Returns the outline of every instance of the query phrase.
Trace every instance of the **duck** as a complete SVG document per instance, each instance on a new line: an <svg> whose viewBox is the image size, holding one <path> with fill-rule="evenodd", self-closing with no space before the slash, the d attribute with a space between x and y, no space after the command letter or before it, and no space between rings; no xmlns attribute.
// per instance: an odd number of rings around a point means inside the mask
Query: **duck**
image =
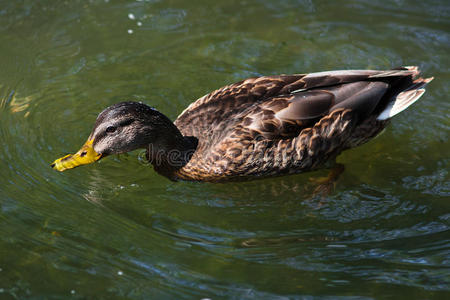
<svg viewBox="0 0 450 300"><path fill-rule="evenodd" d="M248 180L300 173L327 167L342 151L364 144L379 134L387 125L392 118L418 100L425 93L425 87L434 77L422 78L417 66L408 66L387 70L343 70L287 75L253 77L220 88L191 103L173 122L158 110L140 102L120 102L106 108L98 116L87 140L77 153L64 156L50 164L54 170L63 171L94 162L113 154L119 154L145 148L146 159L152 164L155 171L173 181L227 182Z"/></svg>

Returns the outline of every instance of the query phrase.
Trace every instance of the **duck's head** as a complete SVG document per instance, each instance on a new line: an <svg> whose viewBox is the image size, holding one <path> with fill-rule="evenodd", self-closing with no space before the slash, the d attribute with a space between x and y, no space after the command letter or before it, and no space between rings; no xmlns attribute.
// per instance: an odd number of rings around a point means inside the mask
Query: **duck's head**
<svg viewBox="0 0 450 300"><path fill-rule="evenodd" d="M56 170L62 171L86 164L92 163L110 154L118 154L127 152L141 148L146 148L151 144L158 148L170 147L170 143L183 137L176 127L166 116L154 109L144 104L136 102L122 102L111 106L102 111L98 116L93 129L89 137L86 142L76 154L70 154L56 160L50 166Z"/></svg>

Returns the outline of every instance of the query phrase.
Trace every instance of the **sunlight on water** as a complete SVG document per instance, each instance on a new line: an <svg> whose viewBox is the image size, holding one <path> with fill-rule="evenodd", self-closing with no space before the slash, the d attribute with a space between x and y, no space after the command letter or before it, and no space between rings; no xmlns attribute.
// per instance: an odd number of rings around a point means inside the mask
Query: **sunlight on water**
<svg viewBox="0 0 450 300"><path fill-rule="evenodd" d="M129 1L0 1L0 136L2 143L0 177L0 298L12 299L37 298L180 299L281 299L314 296L333 299L340 297L443 299L449 291L450 151L449 57L450 49L449 17L450 5L445 1L381 1L271 1L267 0L198 2L145 0ZM422 99L393 120L383 134L367 144L342 154L338 160L347 167L333 192L325 198L315 194L310 177L326 176L327 171L241 183L219 184L173 183L156 174L137 151L63 173L54 172L49 165L54 159L79 149L88 136L98 113L108 105L125 100L143 101L174 119L192 101L221 86L252 76L309 72L333 69L386 69L401 65L419 65L425 76L436 76Z"/></svg>

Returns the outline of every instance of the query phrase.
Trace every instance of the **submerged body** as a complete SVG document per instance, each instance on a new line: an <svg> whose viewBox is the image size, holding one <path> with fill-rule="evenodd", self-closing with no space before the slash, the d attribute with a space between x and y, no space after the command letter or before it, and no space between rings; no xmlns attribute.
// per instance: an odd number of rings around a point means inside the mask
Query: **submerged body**
<svg viewBox="0 0 450 300"><path fill-rule="evenodd" d="M190 105L173 123L161 113L143 104L134 102L122 102L109 107L100 113L93 130L87 142L77 154L64 157L55 161L51 166L61 171L83 164L90 163L107 155L126 152L140 148L147 148L147 157L154 166L156 171L172 180L184 180L217 182L243 180L297 173L317 169L336 157L340 152L366 142L378 134L386 125L391 117L408 107L424 93L423 87L432 79L415 78L419 73L415 66L386 71L356 70L323 72L306 74L271 76L248 79L219 89L199 99Z"/></svg>

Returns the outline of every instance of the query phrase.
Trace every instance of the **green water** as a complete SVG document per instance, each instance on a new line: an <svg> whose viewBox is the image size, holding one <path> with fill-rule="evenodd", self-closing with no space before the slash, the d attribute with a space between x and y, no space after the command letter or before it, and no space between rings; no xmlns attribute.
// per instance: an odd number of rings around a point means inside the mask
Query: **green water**
<svg viewBox="0 0 450 300"><path fill-rule="evenodd" d="M352 297L360 299L444 299L450 297L450 85L450 5L448 1L399 0L395 1L271 1L267 0L223 1L144 0L138 1L0 1L0 299L48 298L103 299L298 299ZM98 112L117 101L136 100L150 104L174 119L188 104L209 91L250 76L342 69L386 69L400 65L419 65L425 76L435 76L423 99L396 118L383 134L367 144L344 153L338 160L347 167L333 192L325 198L315 195L309 179L326 175L328 171L243 183L221 184L172 183L139 161L137 151L122 157L110 157L95 164L58 174L48 166L54 159L77 150L87 138Z"/></svg>

